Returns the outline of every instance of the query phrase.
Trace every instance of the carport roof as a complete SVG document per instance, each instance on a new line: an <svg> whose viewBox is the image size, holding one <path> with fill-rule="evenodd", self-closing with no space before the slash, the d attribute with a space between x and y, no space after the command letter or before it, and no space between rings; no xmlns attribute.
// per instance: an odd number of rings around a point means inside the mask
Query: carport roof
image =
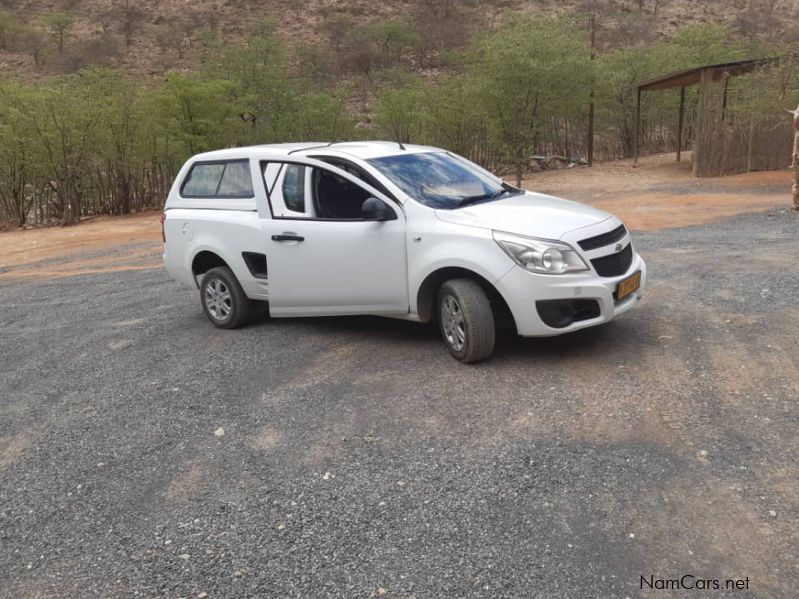
<svg viewBox="0 0 799 599"><path fill-rule="evenodd" d="M641 91L659 90L686 86L699 83L703 71L709 70L713 79L717 80L726 74L732 76L748 73L760 66L768 64L776 60L776 58L761 58L703 66L690 69L677 71L637 83L636 88Z"/></svg>

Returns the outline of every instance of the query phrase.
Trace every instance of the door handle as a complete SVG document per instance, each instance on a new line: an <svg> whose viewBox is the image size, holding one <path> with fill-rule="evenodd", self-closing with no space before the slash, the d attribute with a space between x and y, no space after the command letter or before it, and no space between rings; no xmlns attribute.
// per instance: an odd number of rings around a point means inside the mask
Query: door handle
<svg viewBox="0 0 799 599"><path fill-rule="evenodd" d="M304 241L305 237L290 233L283 233L285 234L273 235L272 234L271 239L278 242L293 241L299 242Z"/></svg>

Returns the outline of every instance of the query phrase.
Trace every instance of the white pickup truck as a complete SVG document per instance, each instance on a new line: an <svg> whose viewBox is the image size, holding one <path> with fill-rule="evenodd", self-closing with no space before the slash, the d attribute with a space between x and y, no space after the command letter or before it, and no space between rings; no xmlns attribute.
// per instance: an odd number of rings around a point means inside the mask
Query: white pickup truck
<svg viewBox="0 0 799 599"><path fill-rule="evenodd" d="M203 309L214 326L232 329L246 322L256 301L267 302L271 317L376 315L422 322L437 321L449 352L463 363L486 359L493 350L497 323L507 322L522 336L553 336L604 323L631 308L639 299L647 277L644 261L633 249L629 233L618 217L581 204L512 187L476 164L443 149L383 142L279 144L221 150L194 156L183 166L168 197L162 218L165 268L178 281L199 290Z"/></svg>

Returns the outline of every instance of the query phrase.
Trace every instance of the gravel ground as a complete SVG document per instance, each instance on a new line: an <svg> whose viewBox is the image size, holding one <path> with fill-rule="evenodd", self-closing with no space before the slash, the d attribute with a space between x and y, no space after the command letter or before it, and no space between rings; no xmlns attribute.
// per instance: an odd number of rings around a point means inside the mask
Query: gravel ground
<svg viewBox="0 0 799 599"><path fill-rule="evenodd" d="M466 597L558 597L723 596L702 589L688 593L641 590L641 578L750 579L738 597L795 597L799 583L799 407L799 306L799 221L794 213L774 211L707 225L636 235L637 245L651 267L651 283L642 305L611 324L560 338L532 340L502 335L492 361L467 368L449 358L432 327L372 318L262 320L240 331L217 331L203 317L197 297L157 270L0 283L0 592L1 597Z"/></svg>

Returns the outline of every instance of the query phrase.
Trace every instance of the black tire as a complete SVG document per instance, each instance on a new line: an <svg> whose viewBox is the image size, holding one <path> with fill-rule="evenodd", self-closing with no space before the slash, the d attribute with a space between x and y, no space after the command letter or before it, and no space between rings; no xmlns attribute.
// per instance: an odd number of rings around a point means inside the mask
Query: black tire
<svg viewBox="0 0 799 599"><path fill-rule="evenodd" d="M439 326L444 342L452 356L464 363L472 363L484 360L491 355L495 342L495 326L494 317L490 303L482 287L475 281L468 279L454 279L445 282L439 290L437 308ZM458 310L462 315L462 328L458 328L458 316L452 317Z"/></svg>
<svg viewBox="0 0 799 599"><path fill-rule="evenodd" d="M204 274L200 287L201 302L203 310L210 321L217 327L225 329L232 329L242 326L251 318L253 303L246 295L232 271L227 267L216 267L209 270Z"/></svg>

